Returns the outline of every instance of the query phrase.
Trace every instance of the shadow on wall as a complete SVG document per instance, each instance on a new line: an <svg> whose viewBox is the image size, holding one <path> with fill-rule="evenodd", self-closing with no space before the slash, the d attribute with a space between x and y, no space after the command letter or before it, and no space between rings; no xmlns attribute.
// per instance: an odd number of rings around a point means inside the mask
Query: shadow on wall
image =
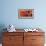
<svg viewBox="0 0 46 46"><path fill-rule="evenodd" d="M5 28L7 27L3 24L0 24L0 43L2 43L2 38L3 34L1 34L7 30L5 29L4 31L4 27Z"/></svg>

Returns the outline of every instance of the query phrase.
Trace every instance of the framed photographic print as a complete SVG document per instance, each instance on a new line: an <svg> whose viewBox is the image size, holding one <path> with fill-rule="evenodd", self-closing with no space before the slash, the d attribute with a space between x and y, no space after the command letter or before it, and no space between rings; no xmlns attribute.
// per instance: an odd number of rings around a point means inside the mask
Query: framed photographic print
<svg viewBox="0 0 46 46"><path fill-rule="evenodd" d="M18 12L18 18L26 19L30 18L28 19L32 19L34 16L34 9L19 9Z"/></svg>

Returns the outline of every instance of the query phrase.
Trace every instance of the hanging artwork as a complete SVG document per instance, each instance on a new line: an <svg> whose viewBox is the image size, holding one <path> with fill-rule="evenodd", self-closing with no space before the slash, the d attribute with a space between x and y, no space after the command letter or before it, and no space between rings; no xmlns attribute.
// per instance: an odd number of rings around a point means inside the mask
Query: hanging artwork
<svg viewBox="0 0 46 46"><path fill-rule="evenodd" d="M18 18L27 19L29 18L32 19L34 15L34 9L19 9L18 14Z"/></svg>

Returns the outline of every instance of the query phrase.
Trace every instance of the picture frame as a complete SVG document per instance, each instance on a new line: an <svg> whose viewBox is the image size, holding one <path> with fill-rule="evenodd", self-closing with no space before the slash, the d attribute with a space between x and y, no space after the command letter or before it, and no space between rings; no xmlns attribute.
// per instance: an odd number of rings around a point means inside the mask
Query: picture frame
<svg viewBox="0 0 46 46"><path fill-rule="evenodd" d="M18 12L18 18L21 19L33 19L34 17L34 9L19 9Z"/></svg>

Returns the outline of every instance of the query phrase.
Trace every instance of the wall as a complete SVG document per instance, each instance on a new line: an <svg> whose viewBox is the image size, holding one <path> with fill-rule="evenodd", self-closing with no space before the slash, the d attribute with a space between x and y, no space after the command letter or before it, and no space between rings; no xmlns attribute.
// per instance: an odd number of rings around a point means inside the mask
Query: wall
<svg viewBox="0 0 46 46"><path fill-rule="evenodd" d="M19 0L21 1L15 0L1 0L1 10L0 21L0 25L1 23L4 24L6 26L10 24L12 24L17 28L23 28L21 29L26 28L27 28L31 27L29 28L34 27L39 27L40 24L40 27L45 28L46 28L46 5L45 7L46 1L44 0L34 0L36 1L32 0ZM21 8L28 9L30 8L31 10L31 8L34 9L34 19L18 19L18 9L23 9Z"/></svg>
<svg viewBox="0 0 46 46"><path fill-rule="evenodd" d="M22 29L27 28L31 28L32 26L32 28L36 27L40 27L41 28L46 32L46 7L45 3L46 5L46 0L0 0L0 25L3 25L1 26L0 27L4 27L3 28L10 24L12 24L17 28ZM23 9L22 8L27 9L31 8L29 9L33 8L34 10L34 19L18 19L18 9Z"/></svg>
<svg viewBox="0 0 46 46"><path fill-rule="evenodd" d="M6 26L10 24L16 25L14 26L17 28L27 28L31 27L29 28L34 27L39 27L39 25L44 28L46 28L46 5L45 7L46 1L44 0L34 0L36 1L32 0L19 0L21 1L15 0L1 0L1 6L2 4L1 9L0 22L1 23L6 25ZM34 19L18 19L18 9L22 9L23 8L27 9L31 8L29 9L33 8L34 10Z"/></svg>

